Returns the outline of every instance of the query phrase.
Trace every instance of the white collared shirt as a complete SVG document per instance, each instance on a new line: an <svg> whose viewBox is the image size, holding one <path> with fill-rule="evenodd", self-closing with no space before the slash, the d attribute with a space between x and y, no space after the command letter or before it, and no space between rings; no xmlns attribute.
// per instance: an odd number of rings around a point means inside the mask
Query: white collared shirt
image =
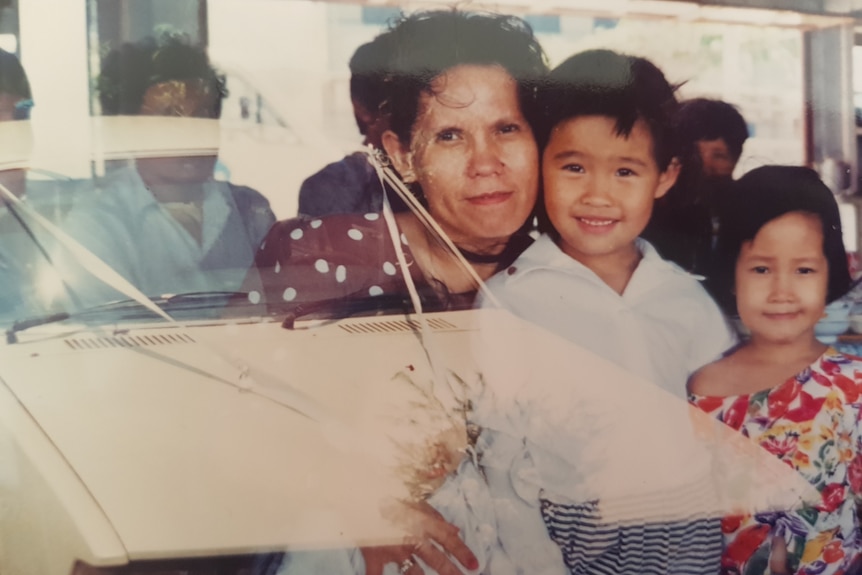
<svg viewBox="0 0 862 575"><path fill-rule="evenodd" d="M638 238L637 246L643 256L622 295L613 290L591 270L562 251L548 235L542 235L509 267L490 279L486 285L503 306L522 318L545 328L655 383L679 397L686 398L685 384L688 378L698 368L718 358L736 342L735 335L720 310L695 277L662 258L648 242ZM480 306L492 307L487 298L480 298Z"/></svg>
<svg viewBox="0 0 862 575"><path fill-rule="evenodd" d="M254 230L247 229L227 183L212 180L204 184L201 211L201 237L199 241L190 234L149 191L135 168L130 166L118 170L108 177L100 190L91 191L75 205L63 223L63 230L101 259L148 296L199 291L238 290L251 265L260 237L252 237ZM94 305L117 298L112 289L92 280L79 295L85 305ZM258 232L264 233L268 226Z"/></svg>

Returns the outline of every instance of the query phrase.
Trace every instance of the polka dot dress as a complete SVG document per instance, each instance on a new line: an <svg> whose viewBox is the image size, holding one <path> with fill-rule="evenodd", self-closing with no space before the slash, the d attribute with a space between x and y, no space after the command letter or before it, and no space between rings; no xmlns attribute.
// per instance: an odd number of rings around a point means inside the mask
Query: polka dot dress
<svg viewBox="0 0 862 575"><path fill-rule="evenodd" d="M247 281L248 300L253 304L264 303L272 310L288 310L292 307L313 302L346 298L376 297L386 295L409 295L384 220L378 213L335 215L316 219L299 218L282 221L275 224L262 243L255 260L261 283L254 285ZM428 284L417 266L412 265L413 258L406 240L402 233L401 240L409 270L418 288L428 288Z"/></svg>

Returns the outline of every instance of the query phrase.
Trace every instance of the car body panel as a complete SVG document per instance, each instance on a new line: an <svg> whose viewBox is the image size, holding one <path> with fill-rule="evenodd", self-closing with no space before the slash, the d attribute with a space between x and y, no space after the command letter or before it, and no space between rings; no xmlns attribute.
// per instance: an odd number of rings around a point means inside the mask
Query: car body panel
<svg viewBox="0 0 862 575"><path fill-rule="evenodd" d="M125 549L104 512L88 489L44 431L6 384L0 386L0 483L2 506L0 529L0 560L4 573L68 573L76 559L85 561L92 565L124 563L127 559Z"/></svg>
<svg viewBox="0 0 862 575"><path fill-rule="evenodd" d="M400 397L386 384L402 373L428 379L427 358L411 328L356 337L337 325L289 332L273 322L232 325L145 327L117 335L107 330L61 330L51 336L36 335L0 349L5 382L59 450L108 518L131 559L202 556L317 547L340 547L362 541L373 543L398 541L403 533L380 516L380 505L390 498L407 495L391 464L396 453L388 437L391 422L379 417L385 405L411 410L408 396ZM364 359L361 370L345 358L333 358L334 348ZM112 557L94 546L92 553L106 560ZM463 340L466 331L446 329Z"/></svg>

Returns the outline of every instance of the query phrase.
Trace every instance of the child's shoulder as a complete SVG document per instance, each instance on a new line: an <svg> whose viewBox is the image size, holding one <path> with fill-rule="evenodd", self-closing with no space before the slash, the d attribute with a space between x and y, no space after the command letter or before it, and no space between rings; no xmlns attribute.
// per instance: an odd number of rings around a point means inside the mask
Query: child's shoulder
<svg viewBox="0 0 862 575"><path fill-rule="evenodd" d="M723 396L727 394L727 390L732 387L732 383L737 376L738 362L734 356L730 355L705 365L692 374L687 384L687 388L689 393L701 396Z"/></svg>
<svg viewBox="0 0 862 575"><path fill-rule="evenodd" d="M862 357L855 355L829 347L818 360L820 368L829 373L835 373L840 371L844 375L849 376L862 381Z"/></svg>

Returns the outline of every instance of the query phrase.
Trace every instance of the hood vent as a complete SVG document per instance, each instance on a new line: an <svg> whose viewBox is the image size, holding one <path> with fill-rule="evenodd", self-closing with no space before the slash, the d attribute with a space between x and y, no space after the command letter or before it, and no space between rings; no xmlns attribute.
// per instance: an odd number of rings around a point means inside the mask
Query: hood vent
<svg viewBox="0 0 862 575"><path fill-rule="evenodd" d="M181 333L177 334L160 334L125 336L70 338L64 340L67 346L74 351L115 348L123 348L146 347L187 343L195 343L194 339L186 334Z"/></svg>
<svg viewBox="0 0 862 575"><path fill-rule="evenodd" d="M388 320L354 321L347 323L339 324L340 329L352 334L385 333L397 333L412 332L421 329L419 320ZM428 324L434 330L441 331L458 329L457 326L445 320L437 318L428 318Z"/></svg>

